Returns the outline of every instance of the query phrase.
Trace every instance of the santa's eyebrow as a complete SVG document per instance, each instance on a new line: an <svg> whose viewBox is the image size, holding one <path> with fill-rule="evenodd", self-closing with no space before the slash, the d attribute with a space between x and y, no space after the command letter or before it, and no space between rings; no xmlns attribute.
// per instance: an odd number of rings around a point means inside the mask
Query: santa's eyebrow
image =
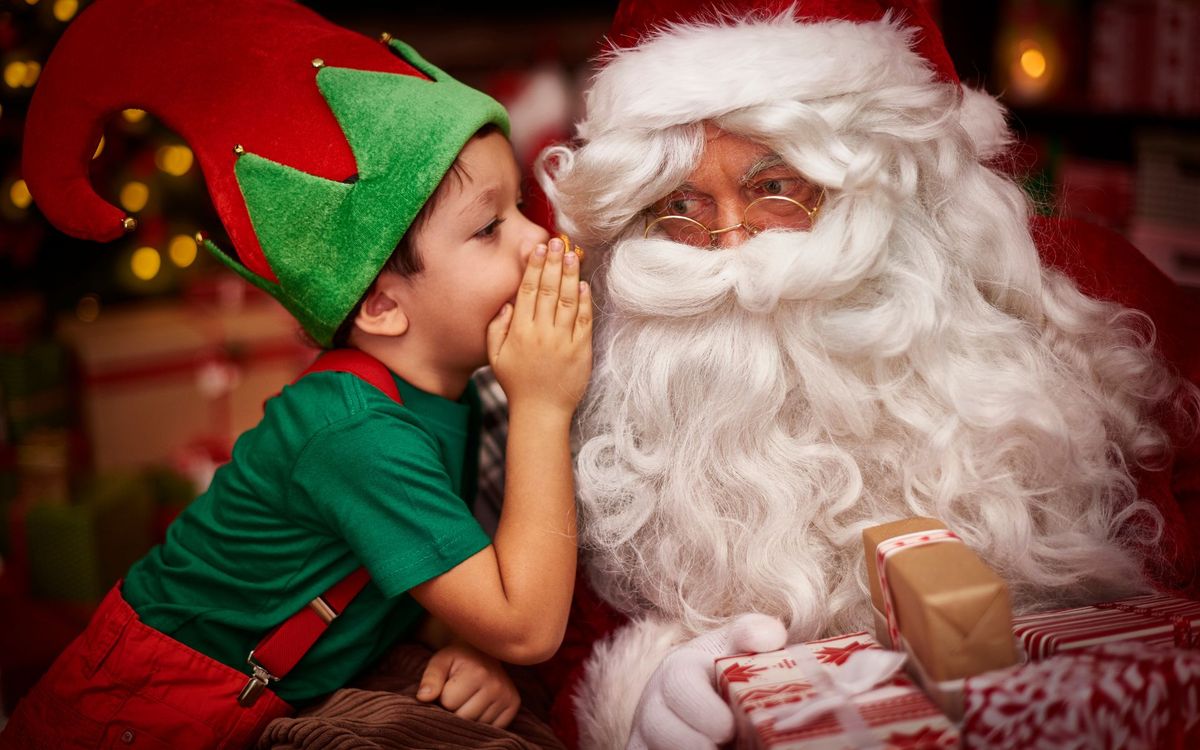
<svg viewBox="0 0 1200 750"><path fill-rule="evenodd" d="M782 157L776 154L769 154L752 165L744 174L741 178L741 183L747 183L760 173L766 170L774 167L786 165Z"/></svg>

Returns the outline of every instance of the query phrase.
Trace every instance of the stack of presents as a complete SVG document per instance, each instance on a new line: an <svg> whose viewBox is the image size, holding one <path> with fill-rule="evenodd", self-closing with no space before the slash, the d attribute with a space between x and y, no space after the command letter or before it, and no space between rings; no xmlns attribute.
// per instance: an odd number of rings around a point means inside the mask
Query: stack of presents
<svg viewBox="0 0 1200 750"><path fill-rule="evenodd" d="M217 465L227 459L236 436L260 419L263 402L301 372L316 354L298 336L295 323L277 303L234 278L245 290L198 289L185 299L103 310L99 315L49 320L37 294L6 299L0 308L0 612L0 697L5 714L11 712L17 700L84 625L101 598L132 564L162 538L169 521L204 489Z"/></svg>
<svg viewBox="0 0 1200 750"><path fill-rule="evenodd" d="M776 652L732 656L715 661L717 684L738 718L737 748L1056 748L1200 748L1200 640L1200 602L1157 595L1013 617L1006 585L955 535L934 519L912 518L865 530L864 545L875 615L875 630L794 645Z"/></svg>

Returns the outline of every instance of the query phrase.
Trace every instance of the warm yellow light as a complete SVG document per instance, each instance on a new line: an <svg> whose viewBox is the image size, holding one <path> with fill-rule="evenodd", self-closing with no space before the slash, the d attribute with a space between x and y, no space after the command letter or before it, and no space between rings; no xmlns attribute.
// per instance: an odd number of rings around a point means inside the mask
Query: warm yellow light
<svg viewBox="0 0 1200 750"><path fill-rule="evenodd" d="M11 88L17 88L24 85L27 72L27 66L25 62L21 61L12 61L5 66L4 71L4 81L7 86Z"/></svg>
<svg viewBox="0 0 1200 750"><path fill-rule="evenodd" d="M28 5L33 6L31 5L36 5L39 0L25 0Z"/></svg>
<svg viewBox="0 0 1200 750"><path fill-rule="evenodd" d="M159 253L154 247L141 247L134 251L131 257L131 269L134 276L139 279L145 281L151 280L157 276L161 267L161 258Z"/></svg>
<svg viewBox="0 0 1200 750"><path fill-rule="evenodd" d="M32 202L32 197L24 180L18 179L12 185L10 189L10 198L12 202L17 208L24 209L28 207Z"/></svg>
<svg viewBox="0 0 1200 750"><path fill-rule="evenodd" d="M174 176L182 176L190 170L193 162L193 153L187 146L179 145L168 145L160 148L156 154L156 163L160 170Z"/></svg>
<svg viewBox="0 0 1200 750"><path fill-rule="evenodd" d="M197 244L193 237L186 235L178 235L172 239L169 245L168 250L169 257L176 266L181 268L185 268L191 265L195 260L197 256Z"/></svg>
<svg viewBox="0 0 1200 750"><path fill-rule="evenodd" d="M55 0L53 7L53 14L56 19L61 22L67 22L78 12L78 4L77 0Z"/></svg>
<svg viewBox="0 0 1200 750"><path fill-rule="evenodd" d="M76 308L76 315L79 320L86 323L94 322L98 318L100 310L100 304L99 297L94 294L87 294L78 301Z"/></svg>
<svg viewBox="0 0 1200 750"><path fill-rule="evenodd" d="M131 181L123 186L120 191L119 198L120 203L127 211L135 213L142 210L147 204L149 197L149 189L145 184L137 181Z"/></svg>
<svg viewBox="0 0 1200 750"><path fill-rule="evenodd" d="M39 76L41 68L40 63L33 61L27 61L25 64L25 70L24 79L22 83L25 87L34 87Z"/></svg>
<svg viewBox="0 0 1200 750"><path fill-rule="evenodd" d="M102 135L99 141L95 151L93 155L92 159L96 159L103 152L106 142L104 136Z"/></svg>
<svg viewBox="0 0 1200 750"><path fill-rule="evenodd" d="M1036 79L1040 78L1046 73L1047 67L1047 62L1045 54L1036 46L1031 46L1023 51L1020 56L1020 66L1023 72L1030 77Z"/></svg>
<svg viewBox="0 0 1200 750"><path fill-rule="evenodd" d="M122 111L122 116L128 123L137 123L144 119L146 112L140 109L126 109Z"/></svg>

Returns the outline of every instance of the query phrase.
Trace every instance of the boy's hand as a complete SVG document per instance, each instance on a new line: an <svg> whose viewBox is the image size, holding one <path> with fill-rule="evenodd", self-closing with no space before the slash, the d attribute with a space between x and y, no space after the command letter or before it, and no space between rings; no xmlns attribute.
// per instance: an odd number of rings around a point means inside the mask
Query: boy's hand
<svg viewBox="0 0 1200 750"><path fill-rule="evenodd" d="M435 653L426 666L416 697L425 703L439 699L440 704L460 717L504 728L513 720L520 706L520 697L515 686L499 661L475 649L464 642L458 641Z"/></svg>
<svg viewBox="0 0 1200 750"><path fill-rule="evenodd" d="M589 287L579 281L579 258L574 252L564 253L563 241L555 237L547 246L539 246L531 256L514 305L507 305L488 327L487 338L490 363L510 402L536 399L572 414L583 394L591 371L592 302Z"/></svg>

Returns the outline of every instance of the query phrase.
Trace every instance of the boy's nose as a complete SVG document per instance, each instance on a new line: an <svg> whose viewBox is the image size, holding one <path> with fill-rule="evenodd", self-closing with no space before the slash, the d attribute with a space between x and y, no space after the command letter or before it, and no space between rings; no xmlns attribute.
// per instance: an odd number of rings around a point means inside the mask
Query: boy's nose
<svg viewBox="0 0 1200 750"><path fill-rule="evenodd" d="M526 264L534 249L537 245L548 243L550 236L548 231L536 223L524 218L522 220L527 223L526 231L520 246L521 260L522 264Z"/></svg>

